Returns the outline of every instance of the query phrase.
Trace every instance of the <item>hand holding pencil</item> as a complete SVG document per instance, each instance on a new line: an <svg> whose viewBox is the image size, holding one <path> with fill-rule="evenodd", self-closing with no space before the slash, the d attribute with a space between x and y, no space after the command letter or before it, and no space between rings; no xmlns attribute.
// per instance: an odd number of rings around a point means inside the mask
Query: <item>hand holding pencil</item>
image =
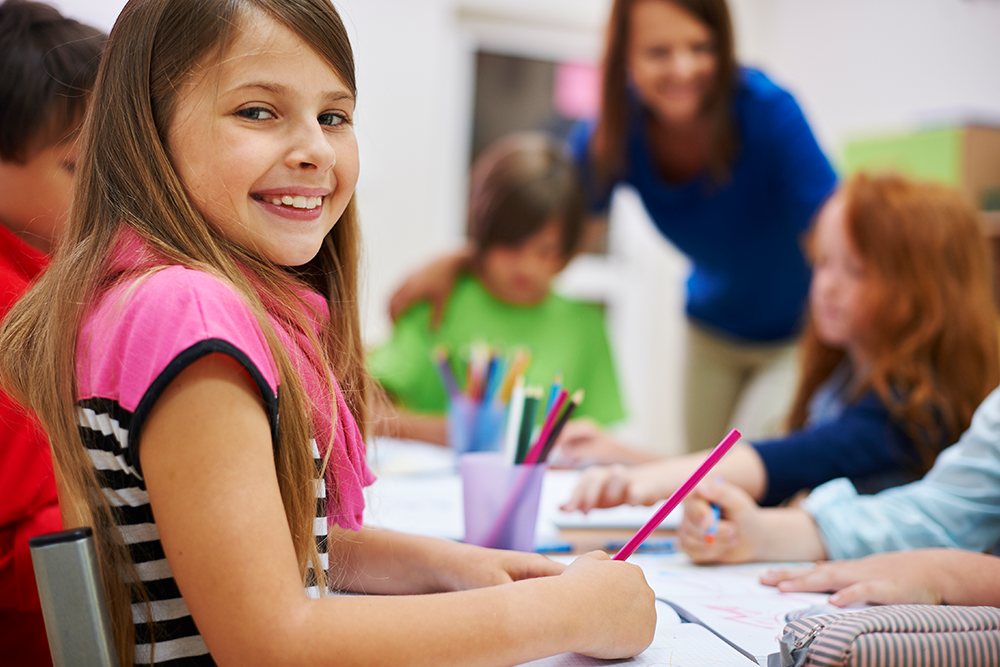
<svg viewBox="0 0 1000 667"><path fill-rule="evenodd" d="M734 563L745 562L757 559L757 544L765 532L761 525L762 511L746 491L719 478L710 478L694 490L684 505L684 516L678 531L679 546L696 563ZM714 536L707 540L712 534L714 525Z"/></svg>
<svg viewBox="0 0 1000 667"><path fill-rule="evenodd" d="M615 560L626 560L685 498L740 439L741 435L738 430L732 429L716 446L685 482L679 486L657 510L650 519L626 544L614 557ZM716 519L713 514L712 520Z"/></svg>

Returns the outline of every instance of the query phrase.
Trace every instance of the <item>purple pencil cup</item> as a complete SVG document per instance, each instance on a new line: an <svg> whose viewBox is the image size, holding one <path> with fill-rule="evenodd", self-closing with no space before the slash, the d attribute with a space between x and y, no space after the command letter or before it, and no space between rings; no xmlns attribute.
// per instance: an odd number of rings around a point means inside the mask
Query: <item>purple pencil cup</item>
<svg viewBox="0 0 1000 667"><path fill-rule="evenodd" d="M502 454L495 452L468 453L460 458L459 466L463 487L465 542L487 547L526 551L533 551L535 547L535 533L545 465L512 465Z"/></svg>

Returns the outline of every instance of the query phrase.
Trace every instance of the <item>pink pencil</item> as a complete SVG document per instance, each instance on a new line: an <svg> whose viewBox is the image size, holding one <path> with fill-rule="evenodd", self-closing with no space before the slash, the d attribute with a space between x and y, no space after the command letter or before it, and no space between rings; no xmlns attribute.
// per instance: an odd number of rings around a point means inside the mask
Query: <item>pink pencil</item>
<svg viewBox="0 0 1000 667"><path fill-rule="evenodd" d="M704 461L684 484L679 487L656 512L646 524L616 553L613 559L624 561L631 555L661 523L684 499L690 492L719 461L740 438L742 434L734 428L718 444Z"/></svg>

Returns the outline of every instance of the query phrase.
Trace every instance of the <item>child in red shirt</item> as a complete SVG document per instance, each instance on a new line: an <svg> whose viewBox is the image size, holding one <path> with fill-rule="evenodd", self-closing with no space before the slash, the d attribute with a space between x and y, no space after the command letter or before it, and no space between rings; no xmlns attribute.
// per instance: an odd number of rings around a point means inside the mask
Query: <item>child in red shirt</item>
<svg viewBox="0 0 1000 667"><path fill-rule="evenodd" d="M57 10L41 3L9 0L0 4L0 230L0 317L4 316L48 263L48 255L66 217L72 197L76 147L75 136L83 117L105 39L102 32L61 15ZM27 544L31 536L62 529L48 441L34 419L0 390L0 530L0 655L6 665L35 665L51 663Z"/></svg>

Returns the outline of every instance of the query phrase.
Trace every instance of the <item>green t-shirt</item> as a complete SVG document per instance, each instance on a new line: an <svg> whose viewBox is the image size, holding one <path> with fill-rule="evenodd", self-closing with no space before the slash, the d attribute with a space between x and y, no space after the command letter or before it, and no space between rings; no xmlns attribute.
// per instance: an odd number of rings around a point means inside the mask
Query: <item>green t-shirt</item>
<svg viewBox="0 0 1000 667"><path fill-rule="evenodd" d="M433 350L441 344L453 355L460 354L467 356L460 363L464 368L471 343L483 342L499 349L509 360L516 348L524 348L531 353L531 362L525 377L526 384L543 387L543 401L555 376L561 373L564 386L571 392L584 388L586 395L573 417L588 417L604 425L621 421L625 415L602 313L599 307L552 294L535 306L517 306L500 301L490 294L476 277L462 276L448 299L441 326L433 332L430 327L430 305L422 302L404 313L396 323L390 339L370 352L368 359L369 370L398 404L415 412L443 414L447 406L446 392L432 358Z"/></svg>

